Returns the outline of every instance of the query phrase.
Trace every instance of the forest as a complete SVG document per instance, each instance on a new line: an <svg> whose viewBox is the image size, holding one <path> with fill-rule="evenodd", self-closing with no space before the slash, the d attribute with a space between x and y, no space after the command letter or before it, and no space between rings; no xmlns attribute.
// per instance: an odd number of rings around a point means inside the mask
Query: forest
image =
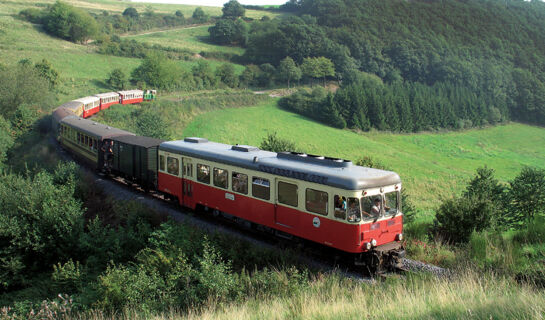
<svg viewBox="0 0 545 320"><path fill-rule="evenodd" d="M363 130L375 129L408 132L440 128L461 128L485 125L510 120L541 125L545 124L545 55L545 5L541 2L481 0L477 1L416 1L292 0L280 8L294 13L283 18L254 20L246 27L239 26L245 23L241 17L222 17L210 31L211 40L223 44L227 43L247 47L242 60L250 64L279 66L281 60L290 57L300 67L306 58L324 57L334 62L335 74L327 79L340 81L340 90L329 98L318 92L301 92L300 97L288 98L282 102L285 107L319 120L318 114L329 113L324 122L337 127L346 126ZM304 105L310 100L321 102L309 109ZM221 33L217 29L231 31Z"/></svg>

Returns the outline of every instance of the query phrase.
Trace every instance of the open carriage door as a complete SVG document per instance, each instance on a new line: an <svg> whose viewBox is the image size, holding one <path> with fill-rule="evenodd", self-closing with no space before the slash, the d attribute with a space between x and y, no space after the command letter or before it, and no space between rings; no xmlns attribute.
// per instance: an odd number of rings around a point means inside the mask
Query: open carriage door
<svg viewBox="0 0 545 320"><path fill-rule="evenodd" d="M192 159L183 157L182 160L182 204L187 207L194 209L195 207L195 203L193 195L193 183L195 172L194 165Z"/></svg>

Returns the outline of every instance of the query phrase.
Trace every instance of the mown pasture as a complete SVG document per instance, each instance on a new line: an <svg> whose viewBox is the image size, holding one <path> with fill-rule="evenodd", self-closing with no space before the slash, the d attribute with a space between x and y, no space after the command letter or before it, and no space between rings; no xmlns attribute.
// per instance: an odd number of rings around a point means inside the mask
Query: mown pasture
<svg viewBox="0 0 545 320"><path fill-rule="evenodd" d="M268 133L277 132L279 137L292 140L301 151L354 160L368 155L400 174L417 208L429 211L437 207L443 199L459 193L474 174L476 168L486 165L496 170L497 177L503 181L508 181L518 174L523 165L545 168L545 129L521 124L511 124L493 127L456 132L446 132L410 134L394 134L382 132L363 133L336 129L316 122L299 115L279 109L275 100L269 100L255 107L218 110L197 116L188 126L181 131L181 136L199 136L225 143L258 145ZM181 130L174 130L179 136Z"/></svg>
<svg viewBox="0 0 545 320"><path fill-rule="evenodd" d="M144 42L151 44L167 45L171 47L185 49L194 53L207 52L219 52L242 55L245 50L239 47L219 46L206 42L208 35L208 28L212 25L203 25L205 26L200 26L176 29L172 30L149 33L145 33L140 35L133 35L125 37L128 39Z"/></svg>

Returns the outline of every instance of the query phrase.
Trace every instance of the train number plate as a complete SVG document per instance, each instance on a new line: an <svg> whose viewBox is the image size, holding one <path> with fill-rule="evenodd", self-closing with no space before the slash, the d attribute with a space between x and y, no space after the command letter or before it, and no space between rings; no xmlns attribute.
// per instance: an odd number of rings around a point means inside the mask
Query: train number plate
<svg viewBox="0 0 545 320"><path fill-rule="evenodd" d="M235 201L233 200L235 200L235 195L230 193L225 193L225 198L231 200Z"/></svg>

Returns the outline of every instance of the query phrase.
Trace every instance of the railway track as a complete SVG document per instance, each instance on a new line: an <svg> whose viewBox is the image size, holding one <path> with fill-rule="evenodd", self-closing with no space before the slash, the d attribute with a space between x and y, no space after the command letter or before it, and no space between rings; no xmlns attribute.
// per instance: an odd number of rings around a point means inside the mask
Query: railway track
<svg viewBox="0 0 545 320"><path fill-rule="evenodd" d="M197 214L193 211L180 207L157 193L147 193L139 186L128 183L122 178L103 175L82 165L83 170L94 178L94 183L106 193L118 200L125 200L136 201L158 212L166 214L176 221L194 226L208 233L221 233L250 243L263 248L280 251L282 246L294 246L291 241L262 233L252 228L248 228L244 225L228 219L220 219L212 213ZM321 246L311 243L305 243L305 251L300 250L297 253L299 262L315 270L327 273L337 273L357 281L373 283L379 279L392 275L392 273L384 273L373 276L365 275L353 266L337 259ZM402 268L396 270L396 274L411 272L430 272L439 276L447 274L448 270L421 262L404 258L402 262ZM52 136L50 140L56 147L58 153L63 160L75 161L71 154L66 152Z"/></svg>

